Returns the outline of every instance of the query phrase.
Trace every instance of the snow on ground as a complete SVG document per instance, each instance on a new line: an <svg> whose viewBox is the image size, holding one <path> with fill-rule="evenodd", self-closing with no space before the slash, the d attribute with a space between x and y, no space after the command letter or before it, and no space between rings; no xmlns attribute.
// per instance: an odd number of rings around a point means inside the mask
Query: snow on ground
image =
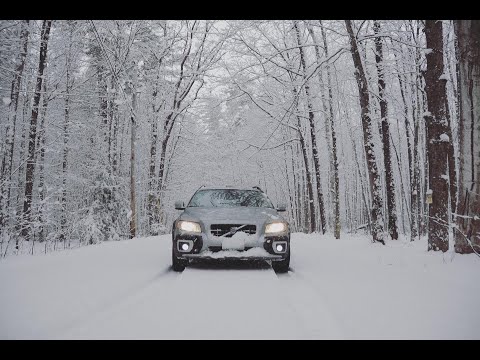
<svg viewBox="0 0 480 360"><path fill-rule="evenodd" d="M106 243L48 254L12 256L0 261L0 339L244 339L480 339L480 281L480 259L474 255L459 255L452 252L442 253L427 252L426 240L414 242L391 241L385 246L374 244L365 236L345 236L339 241L330 236L292 234L291 272L276 275L267 263L203 263L189 267L180 275L170 270L171 235Z"/></svg>

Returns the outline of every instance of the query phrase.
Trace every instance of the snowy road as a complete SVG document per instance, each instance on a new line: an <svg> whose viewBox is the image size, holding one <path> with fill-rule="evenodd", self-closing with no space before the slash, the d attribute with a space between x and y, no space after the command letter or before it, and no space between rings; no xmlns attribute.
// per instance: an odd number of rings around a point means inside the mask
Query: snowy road
<svg viewBox="0 0 480 360"><path fill-rule="evenodd" d="M0 338L119 339L282 339L405 338L480 338L480 313L476 311L480 298L480 286L475 279L480 270L480 261L472 256L427 253L422 246L426 244L390 243L385 247L371 244L366 237L353 237L339 241L317 235L292 234L292 272L276 275L267 263L259 263L252 266L243 263L201 264L189 267L181 274L170 270L170 235L108 243L44 255L11 257L0 262Z"/></svg>
<svg viewBox="0 0 480 360"><path fill-rule="evenodd" d="M253 269L233 264L228 265L234 269L202 268L187 268L182 274L168 273L133 295L117 303L111 308L92 317L79 326L71 329L60 337L65 338L100 338L104 339L119 338L151 339L160 338L244 339L259 338L279 339L298 338L342 338L327 311L314 313L314 318L304 303L295 303L295 295L304 298L303 292L296 292L291 296L290 289L278 278L273 271L265 266ZM309 299L319 305L318 296Z"/></svg>

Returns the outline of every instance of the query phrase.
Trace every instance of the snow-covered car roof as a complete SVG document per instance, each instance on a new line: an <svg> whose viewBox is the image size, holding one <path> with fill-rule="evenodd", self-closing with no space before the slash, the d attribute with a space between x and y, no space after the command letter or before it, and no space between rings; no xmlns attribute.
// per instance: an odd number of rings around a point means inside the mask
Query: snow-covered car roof
<svg viewBox="0 0 480 360"><path fill-rule="evenodd" d="M254 187L240 187L224 185L222 186L205 186L198 189L197 191L204 190L245 190L262 191L258 188Z"/></svg>

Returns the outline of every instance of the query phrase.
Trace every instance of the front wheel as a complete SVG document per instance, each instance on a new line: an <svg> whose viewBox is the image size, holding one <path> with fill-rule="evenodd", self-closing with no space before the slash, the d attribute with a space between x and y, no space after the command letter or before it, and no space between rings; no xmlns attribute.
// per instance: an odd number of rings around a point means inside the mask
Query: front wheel
<svg viewBox="0 0 480 360"><path fill-rule="evenodd" d="M172 249L172 267L173 271L178 272L183 272L185 269L185 263L177 258Z"/></svg>
<svg viewBox="0 0 480 360"><path fill-rule="evenodd" d="M272 266L273 270L277 273L287 273L289 268L290 260L290 252L288 252L288 254L286 258L282 260L278 261L272 261Z"/></svg>

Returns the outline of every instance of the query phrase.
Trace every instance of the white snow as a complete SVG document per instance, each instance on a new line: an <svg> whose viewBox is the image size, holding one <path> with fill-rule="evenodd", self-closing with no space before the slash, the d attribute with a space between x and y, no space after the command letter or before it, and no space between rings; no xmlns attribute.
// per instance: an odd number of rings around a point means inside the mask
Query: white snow
<svg viewBox="0 0 480 360"><path fill-rule="evenodd" d="M448 80L448 78L447 74L444 73L443 72L439 78L439 80Z"/></svg>
<svg viewBox="0 0 480 360"><path fill-rule="evenodd" d="M439 138L440 138L440 141L447 142L450 140L449 136L447 134L443 133L442 133Z"/></svg>
<svg viewBox="0 0 480 360"><path fill-rule="evenodd" d="M11 99L7 97L3 97L2 100L4 105L6 105L6 106L10 105L11 101Z"/></svg>
<svg viewBox="0 0 480 360"><path fill-rule="evenodd" d="M224 250L235 249L240 250L244 250L245 245L245 241L248 241L250 235L246 233L241 231L237 231L232 237L224 237L222 240L222 249Z"/></svg>
<svg viewBox="0 0 480 360"><path fill-rule="evenodd" d="M182 274L169 271L171 260L171 235L110 242L42 255L10 256L0 261L0 339L333 339L480 339L480 282L476 281L480 270L480 260L475 254L461 255L453 253L427 252L426 239L410 242L405 239L387 242L385 246L371 243L370 237L342 234L342 240L335 240L332 235L294 233L292 239L291 273L278 275L267 265L254 267L238 264L214 265L202 264L188 267Z"/></svg>
<svg viewBox="0 0 480 360"><path fill-rule="evenodd" d="M202 253L203 256L207 256L216 259L220 259L228 257L234 257L238 258L242 257L249 257L270 256L270 254L262 248L256 247L243 252L240 252L236 250L224 250L216 252L206 251Z"/></svg>

